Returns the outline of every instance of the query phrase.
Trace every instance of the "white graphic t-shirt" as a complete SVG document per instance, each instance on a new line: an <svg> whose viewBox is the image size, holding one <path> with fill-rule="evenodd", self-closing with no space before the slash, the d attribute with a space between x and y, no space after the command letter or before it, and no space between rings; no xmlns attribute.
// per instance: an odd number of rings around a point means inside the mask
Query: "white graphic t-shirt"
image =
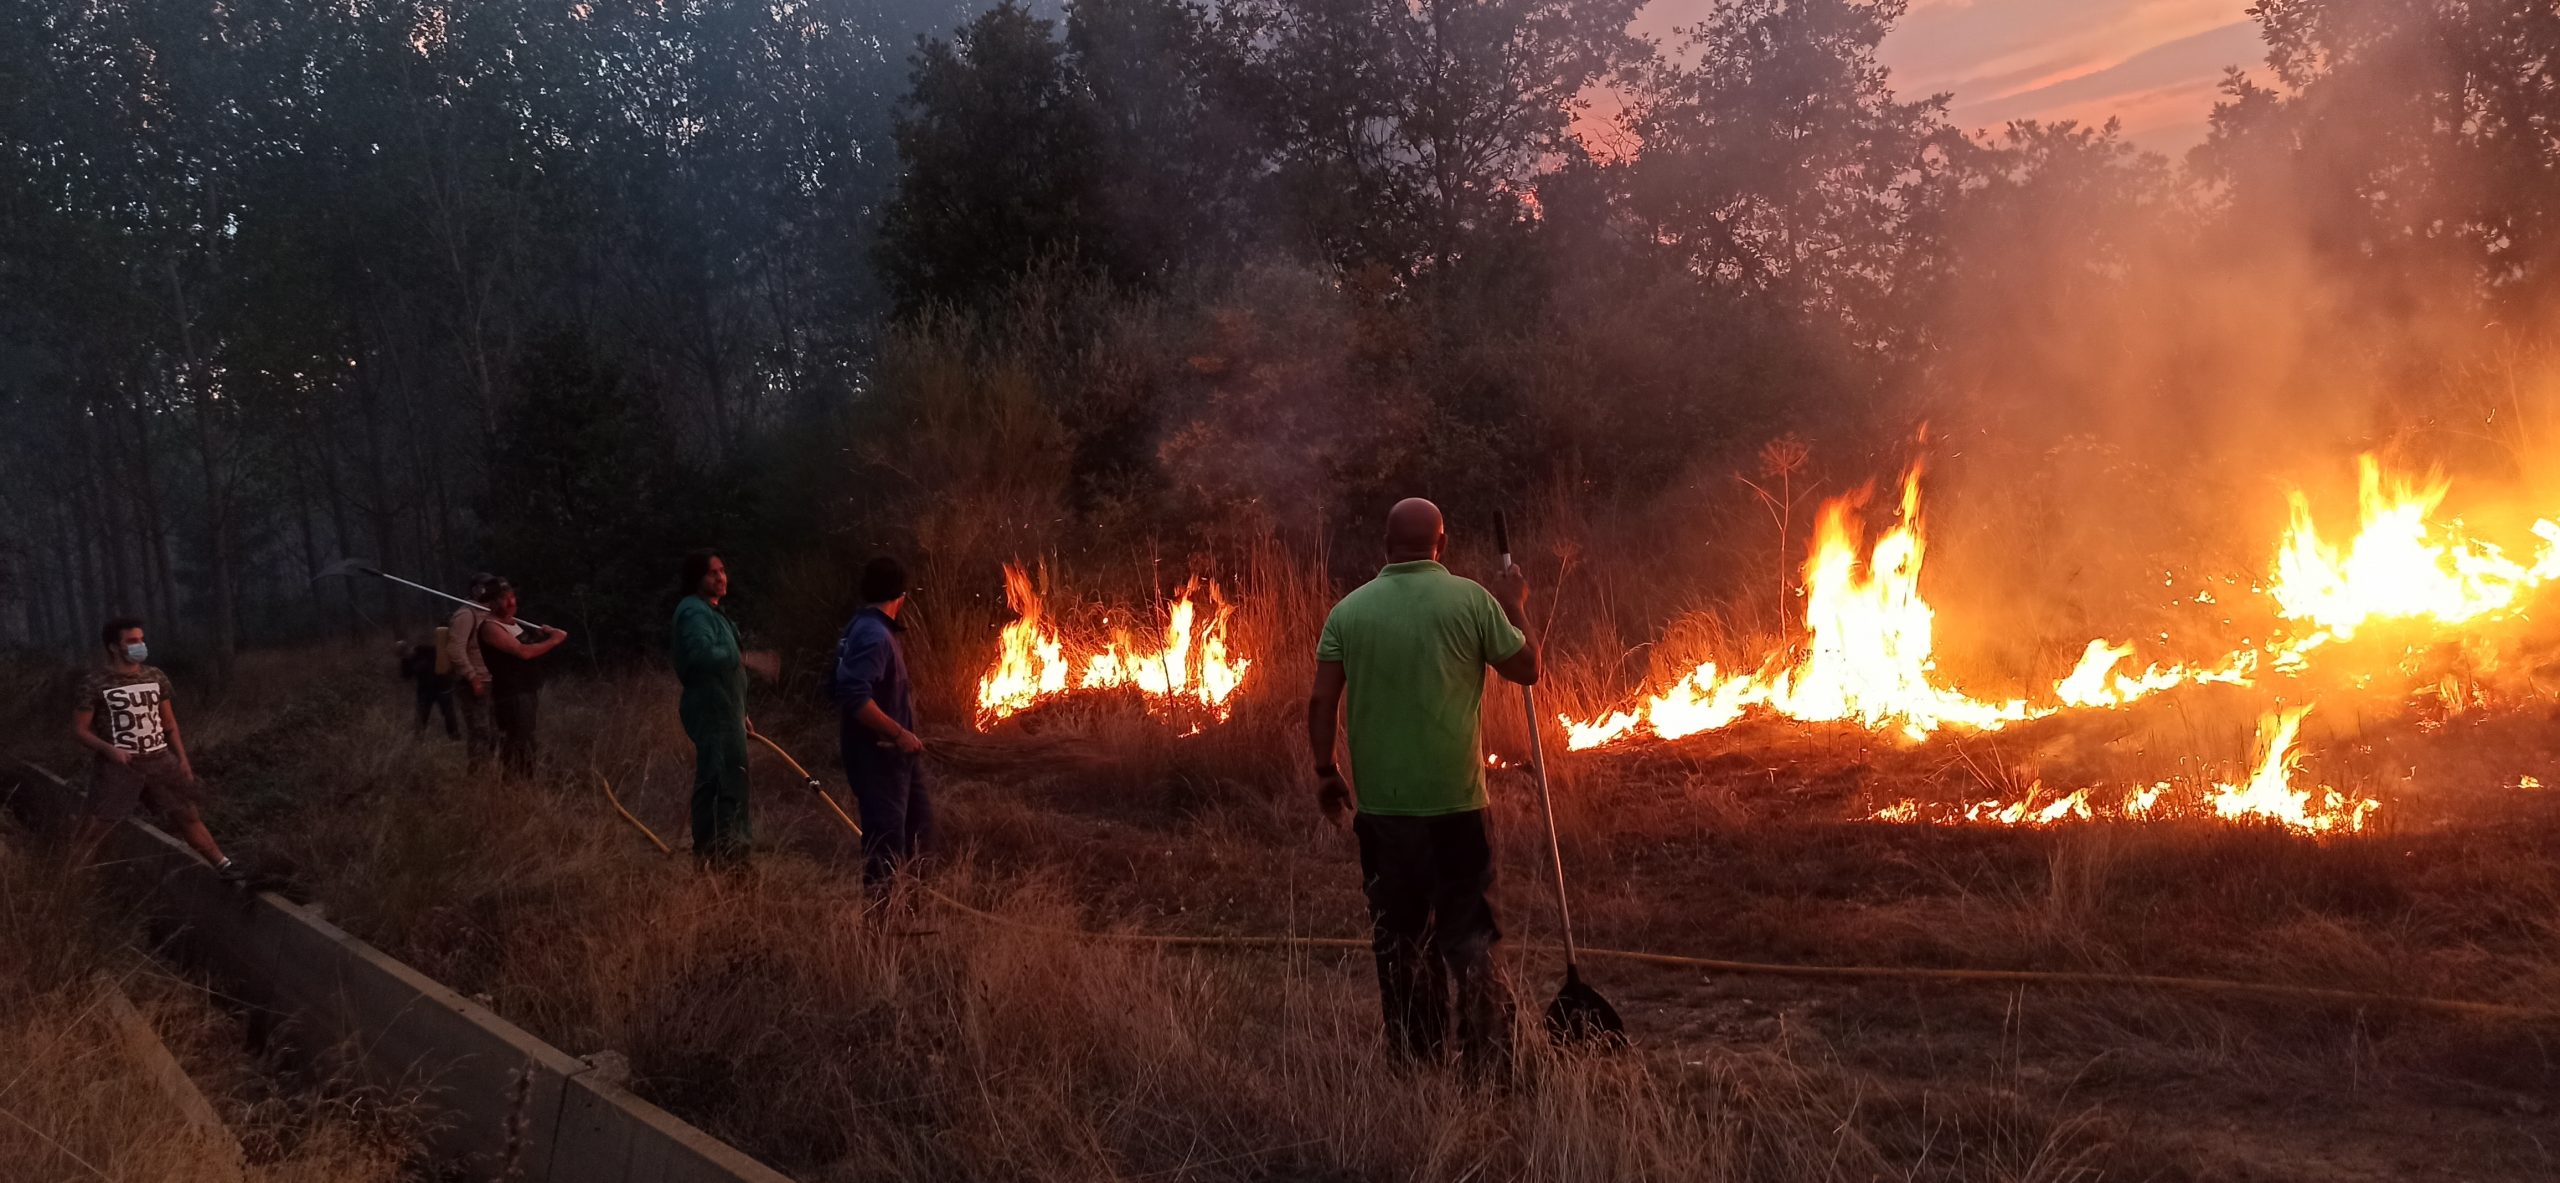
<svg viewBox="0 0 2560 1183"><path fill-rule="evenodd" d="M115 746L143 757L168 750L169 740L161 709L170 696L170 682L161 671L146 665L128 673L109 670L95 671L81 682L80 707L92 713L92 731Z"/></svg>

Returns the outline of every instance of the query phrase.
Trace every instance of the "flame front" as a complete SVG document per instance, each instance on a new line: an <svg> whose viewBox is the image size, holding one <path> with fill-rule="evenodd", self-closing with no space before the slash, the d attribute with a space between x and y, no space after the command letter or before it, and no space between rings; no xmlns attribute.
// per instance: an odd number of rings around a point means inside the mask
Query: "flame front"
<svg viewBox="0 0 2560 1183"><path fill-rule="evenodd" d="M1870 820L1904 823L1927 821L1948 824L1982 823L2038 827L2107 817L2138 821L2183 816L2210 816L2234 822L2267 822L2306 834L2360 833L2379 806L2378 800L2352 797L2331 787L2297 788L2293 784L2299 772L2298 728L2311 707L2307 706L2271 712L2260 721L2251 775L2242 784L2162 781L2119 793L2092 786L2058 797L2049 796L2039 780L2015 800L1989 799L1932 808L1910 798L1882 806L1869 814Z"/></svg>
<svg viewBox="0 0 2560 1183"><path fill-rule="evenodd" d="M2363 830L2368 814L2379 806L2378 800L2350 800L2336 789L2298 790L2290 785L2301 755L2295 746L2300 724L2311 708L2306 706L2270 714L2261 722L2259 738L2262 752L2252 776L2245 785L2216 784L2211 804L2215 814L2225 819L2268 819L2293 829L2316 833Z"/></svg>
<svg viewBox="0 0 2560 1183"><path fill-rule="evenodd" d="M2275 564L2275 582L2269 590L2286 619L2312 624L2340 639L2351 639L2360 626L2377 619L2429 619L2440 624L2458 624L2510 609L2526 593L2556 573L2551 522L2536 523L2535 531L2545 540L2543 554L2532 566L2514 562L2495 545L2468 538L2459 520L2439 525L2432 519L2450 486L2440 478L2387 480L2374 456L2359 457L2360 533L2344 548L2324 544L2301 491L2289 495L2291 524Z"/></svg>
<svg viewBox="0 0 2560 1183"><path fill-rule="evenodd" d="M1204 712L1214 721L1225 722L1252 661L1233 652L1228 632L1233 609L1215 583L1191 579L1164 611L1165 623L1160 633L1142 638L1123 627L1111 629L1108 640L1075 659L1029 575L1016 564L1004 566L1007 603L1018 619L1002 628L998 657L979 685L977 726L981 730L1043 701L1083 690L1136 689L1153 713ZM1205 625L1196 600L1204 591L1210 607Z"/></svg>
<svg viewBox="0 0 2560 1183"><path fill-rule="evenodd" d="M1063 645L1045 617L1045 606L1028 574L1021 567L1009 563L1003 568L1007 605L1018 618L1001 630L999 655L993 668L982 678L979 689L977 722L980 729L1029 707L1044 696L1064 693L1068 681Z"/></svg>
<svg viewBox="0 0 2560 1183"><path fill-rule="evenodd" d="M2211 684L2251 687L2264 677L2297 677L2364 631L2385 623L2447 629L2518 615L2540 587L2560 577L2560 526L2546 519L2532 526L2540 546L2527 562L2468 534L2460 520L2437 518L2449 487L2443 479L2395 476L2369 455L2359 457L2359 529L2342 545L2324 539L2303 493L2289 494L2289 521L2261 589L2278 625L2272 637L2207 662L2132 664L2136 648L2102 638L2088 642L2073 669L2039 700L1982 700L1941 684L1934 678L1933 611L1918 589L1923 554L1916 470L1905 479L1899 522L1861 556L1852 498L1826 504L1805 569L1805 639L1742 674L1705 662L1631 707L1589 721L1560 716L1571 751L1647 736L1668 740L1724 728L1755 711L1807 722L1842 721L1919 740L1947 726L1982 732L2067 711L2116 708L2178 687ZM2180 793L2204 812L2228 819L2265 818L2313 834L2361 830L2376 804L2329 788L2297 789L2290 785L2302 708L2265 717L2255 772L2242 784L2191 785ZM2029 825L2096 816L2150 817L2176 811L2162 782L2124 792L2092 788L2053 798L2036 785L2018 801L1977 801L1939 819ZM1920 821L1925 811L1911 801L1877 810L1877 820Z"/></svg>
<svg viewBox="0 0 2560 1183"><path fill-rule="evenodd" d="M1798 657L1783 651L1749 674L1726 675L1713 661L1701 665L1635 709L1589 723L1564 719L1569 749L1588 749L1644 730L1665 740L1730 726L1754 707L1806 722L1852 721L1870 728L1897 730L1917 740L1950 723L1978 730L1996 729L2032 716L2024 700L1980 701L1939 684L1934 677L1934 611L1918 591L1925 545L1919 522L1919 469L1905 477L1898 521L1861 557L1861 536L1852 516L1857 500L1839 499L1824 506L1805 571L1805 639Z"/></svg>
<svg viewBox="0 0 2560 1183"><path fill-rule="evenodd" d="M1800 721L1851 721L1921 739L1948 724L1983 731L2076 708L2114 708L2182 685L2251 685L2263 672L2299 673L2315 651L2374 622L2402 619L2456 625L2509 613L2532 591L2560 574L2560 526L2546 520L2534 524L2543 548L2530 565L2433 517L2449 486L2441 480L2392 478L2370 454L2359 459L2361 530L2345 547L2324 543L2302 492L2290 494L2291 518L2266 589L2278 617L2301 631L2200 664L2153 663L2138 672L2122 669L2134 646L2093 639L2071 672L2054 684L2050 703L1980 700L1935 683L1931 609L1917 588L1924 548L1918 513L1918 470L1905 478L1900 522L1860 562L1851 498L1826 504L1805 571L1807 641L1800 661L1776 654L1751 674L1728 675L1710 661L1633 708L1588 721L1561 718L1571 751L1587 749L1642 734L1670 740L1731 725L1755 706Z"/></svg>

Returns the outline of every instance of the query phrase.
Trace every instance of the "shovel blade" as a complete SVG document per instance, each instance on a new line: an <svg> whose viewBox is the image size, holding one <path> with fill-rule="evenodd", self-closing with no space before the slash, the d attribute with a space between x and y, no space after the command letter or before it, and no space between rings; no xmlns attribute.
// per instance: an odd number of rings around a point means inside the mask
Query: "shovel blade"
<svg viewBox="0 0 2560 1183"><path fill-rule="evenodd" d="M1546 1021L1551 1039L1560 1044L1623 1046L1629 1042L1621 1016L1607 1000L1581 980L1576 966L1567 964L1564 984L1546 1012Z"/></svg>

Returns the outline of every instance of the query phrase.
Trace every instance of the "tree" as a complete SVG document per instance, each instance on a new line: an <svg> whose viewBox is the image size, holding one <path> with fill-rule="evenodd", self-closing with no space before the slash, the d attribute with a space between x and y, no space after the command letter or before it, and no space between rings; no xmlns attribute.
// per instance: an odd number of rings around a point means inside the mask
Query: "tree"
<svg viewBox="0 0 2560 1183"><path fill-rule="evenodd" d="M1905 101L1893 92L1876 50L1904 9L1904 0L1719 0L1702 23L1685 30L1682 58L1654 65L1631 101L1624 124L1641 145L1627 170L1627 205L1652 237L1708 282L1761 293L1849 320L1859 336L1877 342L1891 332L1882 308L1900 266L1917 245L1904 232L1916 195L1943 167L1954 136L1944 121L1945 95Z"/></svg>
<svg viewBox="0 0 2560 1183"><path fill-rule="evenodd" d="M707 490L701 477L681 460L651 392L631 387L620 368L598 357L590 342L574 332L554 331L531 341L511 371L516 398L491 466L491 491L484 507L492 566L521 585L528 602L568 605L589 652L630 652L654 636L673 560L705 535Z"/></svg>
<svg viewBox="0 0 2560 1183"><path fill-rule="evenodd" d="M1531 194L1540 175L1583 152L1571 129L1595 86L1617 81L1645 58L1646 45L1629 31L1636 0L1237 0L1231 7L1255 47L1254 98L1274 149L1277 178L1300 236L1339 266L1382 266L1401 276L1451 262L1479 236L1499 235L1533 214Z"/></svg>
<svg viewBox="0 0 2560 1183"><path fill-rule="evenodd" d="M996 294L1037 262L1069 256L1109 274L1127 274L1129 262L1116 256L1099 195L1097 144L1089 103L1054 24L1007 0L965 25L949 41L927 39L914 56L912 90L901 104L895 136L903 171L884 215L877 256L899 307L911 313L938 301L967 305Z"/></svg>
<svg viewBox="0 0 2560 1183"><path fill-rule="evenodd" d="M1108 227L1114 257L1150 286L1159 286L1186 268L1230 264L1271 238L1264 228L1272 213L1262 188L1269 153L1247 107L1246 82L1250 53L1236 24L1189 0L1078 0L1067 8L1066 39L1093 125L1093 143L1097 156L1097 218Z"/></svg>
<svg viewBox="0 0 2560 1183"><path fill-rule="evenodd" d="M2194 153L2197 171L2227 187L2233 220L2244 225L2301 224L2321 250L2420 301L2443 288L2436 276L2451 271L2484 298L2513 310L2547 307L2560 293L2560 85L2560 10L2545 0L2265 0L2253 9L2265 33L2276 90L2237 73L2227 82L2208 142Z"/></svg>

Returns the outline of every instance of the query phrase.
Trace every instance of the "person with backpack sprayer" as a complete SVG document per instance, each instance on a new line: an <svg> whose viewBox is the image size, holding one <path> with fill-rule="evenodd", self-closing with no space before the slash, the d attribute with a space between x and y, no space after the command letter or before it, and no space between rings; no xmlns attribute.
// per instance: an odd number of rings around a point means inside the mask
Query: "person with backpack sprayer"
<svg viewBox="0 0 2560 1183"><path fill-rule="evenodd" d="M1347 814L1357 838L1389 1050L1406 1061L1430 1063L1443 1059L1450 1026L1450 985L1454 983L1460 1062L1478 1077L1499 1079L1510 1065L1512 1015L1508 988L1493 951L1501 936L1489 897L1494 874L1479 728L1486 667L1525 687L1540 677L1539 647L1527 633L1525 574L1509 564L1482 584L1453 575L1437 561L1446 542L1442 514L1432 502L1414 497L1395 504L1387 519L1385 568L1335 605L1323 626L1307 720L1321 810L1338 825ZM1352 776L1347 781L1335 763L1339 719L1347 719Z"/></svg>

